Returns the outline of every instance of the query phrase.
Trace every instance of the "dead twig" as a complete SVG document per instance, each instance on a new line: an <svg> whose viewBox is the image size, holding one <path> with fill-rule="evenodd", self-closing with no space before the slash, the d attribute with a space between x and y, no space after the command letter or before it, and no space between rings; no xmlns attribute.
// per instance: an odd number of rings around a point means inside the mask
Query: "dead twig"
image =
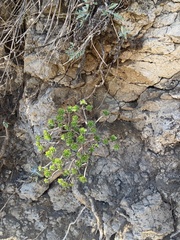
<svg viewBox="0 0 180 240"><path fill-rule="evenodd" d="M8 123L4 121L3 120L3 125L5 129L5 133L6 135L1 148L0 155L0 161L2 159L5 153L7 145L8 145L9 140L9 136Z"/></svg>
<svg viewBox="0 0 180 240"><path fill-rule="evenodd" d="M76 219L74 220L76 221L71 222L69 225L65 235L63 239L61 240L65 240L67 237L69 233L70 229L72 225L76 224L76 223L85 209L87 208L84 206L79 213Z"/></svg>

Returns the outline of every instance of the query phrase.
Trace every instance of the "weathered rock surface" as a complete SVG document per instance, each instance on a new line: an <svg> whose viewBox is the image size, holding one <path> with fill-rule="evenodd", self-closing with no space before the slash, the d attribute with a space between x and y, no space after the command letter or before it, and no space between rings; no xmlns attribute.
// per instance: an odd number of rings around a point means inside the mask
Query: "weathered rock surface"
<svg viewBox="0 0 180 240"><path fill-rule="evenodd" d="M141 1L132 1L130 6L120 12L123 19L115 19L114 24L119 28L123 25L127 32L127 39L122 42L118 61L109 65L107 69L100 68L111 58L116 58L113 54L115 42L111 41L112 33L105 37L103 49L98 39L98 43L92 42L85 59L81 62L77 60L71 65L67 64L68 60L66 55L58 52L57 46L53 40L63 25L61 19L52 27L53 22L47 20L56 11L58 1L43 1L43 14L37 21L36 17L38 6L33 5L32 16L27 12L26 25L30 27L25 38L25 48L24 63L18 67L15 63L10 62L4 80L0 82L0 94L7 99L0 98L0 118L1 122L6 118L9 122L13 117L13 123L10 127L11 136L8 143L10 154L5 153L1 169L0 182L0 239L8 239L21 240L25 239L54 240L94 239L101 240L176 240L180 239L180 117L180 0L164 1L155 0ZM101 135L114 134L118 136L120 147L119 151L115 152L110 148L100 146L94 153L87 169L87 183L83 184L76 183L71 190L64 192L56 182L46 186L40 177L32 172L32 168L43 162L44 158L38 153L34 143L36 135L42 134L42 130L46 126L47 120L55 115L59 107L65 107L70 104L74 104L85 96L95 107L94 115L97 119L103 109L108 109L110 113L108 117L102 118L98 128ZM5 70L5 65L7 49L0 46L0 73ZM8 19L11 3L4 13L0 7L1 19ZM4 128L1 123L0 128L1 138L4 138ZM52 35L48 32L50 28L54 29ZM14 125L14 114L18 120Z"/></svg>

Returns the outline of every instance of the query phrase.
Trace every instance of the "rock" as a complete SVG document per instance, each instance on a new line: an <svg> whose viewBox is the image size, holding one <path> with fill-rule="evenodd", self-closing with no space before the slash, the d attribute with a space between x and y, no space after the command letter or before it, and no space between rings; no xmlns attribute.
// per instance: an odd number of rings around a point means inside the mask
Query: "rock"
<svg viewBox="0 0 180 240"><path fill-rule="evenodd" d="M76 200L71 192L67 192L63 191L63 189L58 185L48 191L48 194L53 205L54 210L58 211L59 210L67 211L69 213L76 212L78 207L80 207L80 203Z"/></svg>
<svg viewBox="0 0 180 240"><path fill-rule="evenodd" d="M168 36L172 39L174 43L180 43L180 31L179 27L180 23L180 20L174 23L169 27L168 26L167 35Z"/></svg>
<svg viewBox="0 0 180 240"><path fill-rule="evenodd" d="M169 91L170 96L175 99L180 100L180 82L173 90Z"/></svg>
<svg viewBox="0 0 180 240"><path fill-rule="evenodd" d="M43 59L38 57L34 54L30 54L32 55L25 56L24 61L24 71L32 76L37 77L45 81L47 81L56 77L58 72L58 66L48 61L50 60L47 59Z"/></svg>
<svg viewBox="0 0 180 240"><path fill-rule="evenodd" d="M62 103L60 99L64 99L64 96L69 92L68 88L56 88L46 89L46 85L44 90L42 86L37 89L36 84L34 86L36 92L33 92L34 96L30 94L29 98L21 100L20 105L20 111L22 116L24 116L23 119L27 119L29 124L33 129L34 134L37 135L41 135L44 128L47 127L47 121L58 113L57 112L56 103L59 107ZM61 96L62 97L58 97L58 102L56 102L57 96ZM29 91L28 89L25 91ZM24 128L24 126L21 127ZM38 101L36 100L39 99Z"/></svg>
<svg viewBox="0 0 180 240"><path fill-rule="evenodd" d="M146 88L145 86L126 82L125 79L117 78L118 77L112 79L108 79L107 83L109 90L110 94L118 101L122 101L127 102L135 101ZM117 77L118 76L118 74L119 70L117 73Z"/></svg>
<svg viewBox="0 0 180 240"><path fill-rule="evenodd" d="M153 27L157 28L167 26L173 24L177 16L177 13L167 13L169 14L165 13L167 14L161 14L160 16L156 17L156 18L153 24Z"/></svg>
<svg viewBox="0 0 180 240"><path fill-rule="evenodd" d="M113 98L112 97L112 96L107 93L105 98L101 105L100 104L99 113L99 122L103 122L106 121L110 123L114 122L118 117L119 113L119 107L117 101ZM103 113L103 110L105 110L109 111L109 115L107 116L106 117Z"/></svg>
<svg viewBox="0 0 180 240"><path fill-rule="evenodd" d="M161 239L174 231L173 223L172 218L172 214L169 205L163 202L161 197L159 193L155 193L152 195L150 195L138 202L131 205L131 209L124 206L123 207L126 211L129 216L128 220L132 226L132 230L134 238L139 240L144 239L150 238L154 240L158 240Z"/></svg>
<svg viewBox="0 0 180 240"><path fill-rule="evenodd" d="M135 123L135 125L138 129L142 131L142 137L148 141L150 149L151 149L155 152L163 152L166 146L179 141L178 132L179 130L178 123L180 120L180 113L178 109L179 109L180 104L178 101L174 102L173 100L160 99L157 101L146 101L146 102L142 104L141 108L134 111L133 117L139 119L141 119L141 121ZM141 100L139 100L139 104L141 105ZM149 132L153 132L153 134L149 134ZM167 108L168 105L171 108ZM150 116L149 115L148 117L149 113L151 113ZM176 93L174 96L176 96L177 97Z"/></svg>
<svg viewBox="0 0 180 240"><path fill-rule="evenodd" d="M163 7L163 11L164 13L171 12L179 12L180 10L180 5L178 1L179 0L175 0L170 2L165 3Z"/></svg>
<svg viewBox="0 0 180 240"><path fill-rule="evenodd" d="M95 71L96 70L98 66L98 62L96 58L91 54L87 54L85 61L85 63L83 69L84 71L88 73L89 72Z"/></svg>
<svg viewBox="0 0 180 240"><path fill-rule="evenodd" d="M154 86L160 89L170 90L175 88L178 84L179 82L178 78L171 77L173 78L169 79L163 78L160 80L161 81L154 85Z"/></svg>
<svg viewBox="0 0 180 240"><path fill-rule="evenodd" d="M28 199L33 201L37 201L39 197L41 197L44 192L49 188L48 184L44 184L42 179L42 181L41 182L37 182L23 183L18 193L20 198L23 199Z"/></svg>
<svg viewBox="0 0 180 240"><path fill-rule="evenodd" d="M106 157L109 155L109 148L108 150L107 146L99 145L98 148L96 148L92 154L93 156Z"/></svg>
<svg viewBox="0 0 180 240"><path fill-rule="evenodd" d="M171 54L165 55L159 56L161 55L147 55L147 53L141 53L142 51L138 53L136 50L136 52L132 52L131 54L127 52L127 55L124 51L124 54L120 57L122 57L124 61L131 57L131 60L129 64L125 64L128 65L122 68L123 70L124 68L125 72L120 74L123 76L126 74L126 76L128 76L134 72L135 72L135 76L138 76L138 71L140 71L139 77L142 75L144 75L142 79L141 81L140 79L140 83L144 83L143 82L145 78L145 84L151 83L153 84L157 83L160 79L157 79L162 77L167 78L171 78L171 77L179 72L179 67L180 59L179 54L180 50L179 46L175 48L175 49ZM152 80L151 76L150 78L152 72L152 76L156 79ZM130 74L126 71L130 69ZM133 80L129 79L128 78L128 82ZM137 71L136 69L137 66Z"/></svg>
<svg viewBox="0 0 180 240"><path fill-rule="evenodd" d="M173 52L175 49L174 43L167 37L162 37L160 38L150 38L146 39L143 43L143 51L146 52L150 52L152 54L167 54Z"/></svg>
<svg viewBox="0 0 180 240"><path fill-rule="evenodd" d="M125 12L120 13L122 17L120 24L123 24L128 33L128 35L132 36L136 36L139 34L143 27L153 22L153 21L155 17L155 8L147 2L142 3L141 5L136 2L132 4L129 9ZM116 21L118 22L117 19ZM132 16L133 14L133 18Z"/></svg>

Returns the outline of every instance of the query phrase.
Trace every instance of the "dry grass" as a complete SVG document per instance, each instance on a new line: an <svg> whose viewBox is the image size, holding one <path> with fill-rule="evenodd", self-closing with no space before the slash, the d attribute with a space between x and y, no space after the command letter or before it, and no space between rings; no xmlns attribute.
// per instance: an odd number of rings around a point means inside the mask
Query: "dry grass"
<svg viewBox="0 0 180 240"><path fill-rule="evenodd" d="M29 31L31 31L41 18L45 18L46 20L42 34L44 37L44 43L39 47L39 51L42 52L44 46L50 45L49 50L53 56L54 51L64 51L70 41L73 46L75 56L71 56L70 61L83 55L86 49L95 37L100 35L107 30L110 23L113 27L116 35L117 35L116 29L112 23L113 14L109 14L107 10L109 6L107 5L106 1L82 0L22 0L13 1L6 0L2 0L0 4L1 13L0 22L0 47L4 47L5 51L6 59L11 60L15 63L23 62L25 39ZM112 10L115 11L123 7L125 1L120 1L118 5ZM26 49L27 51L32 49ZM2 56L0 56L2 62ZM99 4L95 2L100 2Z"/></svg>

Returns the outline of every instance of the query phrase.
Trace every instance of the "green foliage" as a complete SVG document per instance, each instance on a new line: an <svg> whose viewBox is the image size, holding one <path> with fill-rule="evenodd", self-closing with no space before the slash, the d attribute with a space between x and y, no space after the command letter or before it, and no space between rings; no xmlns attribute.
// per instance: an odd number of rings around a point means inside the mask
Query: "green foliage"
<svg viewBox="0 0 180 240"><path fill-rule="evenodd" d="M107 110L103 110L103 114L106 116L109 116L110 112Z"/></svg>
<svg viewBox="0 0 180 240"><path fill-rule="evenodd" d="M83 48L79 48L77 49L74 43L70 42L70 46L69 47L66 51L67 56L68 54L69 60L70 61L72 61L79 58L83 55L84 55L85 51L85 49Z"/></svg>
<svg viewBox="0 0 180 240"><path fill-rule="evenodd" d="M123 26L121 26L121 28L119 32L119 37L122 37L127 40L127 36L128 32L126 28Z"/></svg>
<svg viewBox="0 0 180 240"><path fill-rule="evenodd" d="M78 21L81 27L83 24L88 18L90 14L90 7L92 4L95 5L98 3L94 2L94 0L91 1L87 0L83 0L82 4L80 6L82 7L76 11L76 21Z"/></svg>
<svg viewBox="0 0 180 240"><path fill-rule="evenodd" d="M76 29L79 34L81 34L81 29L85 28L86 26L88 30L88 21L90 22L92 19L94 8L94 6L99 4L94 0L83 0L78 4L77 4L75 8L75 12L74 12L70 14L74 14L74 20L76 23ZM86 33L87 38L84 38L84 41L80 44L74 43L77 41L73 42L70 42L69 46L66 52L69 58L68 62L71 61L75 60L80 58L85 54L86 48L89 44L90 40L89 42L88 38L91 39L96 35L96 31L92 31ZM105 3L99 13L101 17L99 17L104 24L108 22L115 22L114 21L114 20L118 22L118 24L122 24L123 17L117 12L116 13L117 9L121 7L121 4L112 2L109 5ZM113 23L113 27L115 32L118 39L118 41L120 37L126 39L127 39L127 33L128 33L123 25L121 27L119 33L118 31ZM97 21L97 25L94 26L94 29L98 28L99 21ZM100 28L97 32L98 36L99 34Z"/></svg>
<svg viewBox="0 0 180 240"><path fill-rule="evenodd" d="M122 20L122 16L119 14L115 12L116 8L118 7L118 3L112 3L106 8L107 9L103 11L103 15L105 16L109 16L107 15L111 16L115 17L114 18L118 20Z"/></svg>
<svg viewBox="0 0 180 240"><path fill-rule="evenodd" d="M36 145L39 151L44 153L44 155L51 161L45 166L39 166L38 170L44 174L45 180L48 184L50 178L57 170L61 171L61 176L58 180L58 182L63 188L71 187L74 179L78 179L82 183L87 182L86 175L86 171L87 165L95 149L99 147L99 144L107 145L111 142L115 142L114 147L115 150L118 150L117 137L114 135L112 135L103 139L97 133L97 120L87 119L87 113L93 111L93 106L89 104L84 99L80 101L79 105L69 106L65 109L59 108L56 117L48 120L48 127L50 128L43 131L43 137L37 136L36 139ZM54 135L56 131L60 132L58 140ZM104 115L109 115L109 111L105 110L103 112ZM62 146L62 150L57 150L57 145ZM50 145L47 149L47 143Z"/></svg>

